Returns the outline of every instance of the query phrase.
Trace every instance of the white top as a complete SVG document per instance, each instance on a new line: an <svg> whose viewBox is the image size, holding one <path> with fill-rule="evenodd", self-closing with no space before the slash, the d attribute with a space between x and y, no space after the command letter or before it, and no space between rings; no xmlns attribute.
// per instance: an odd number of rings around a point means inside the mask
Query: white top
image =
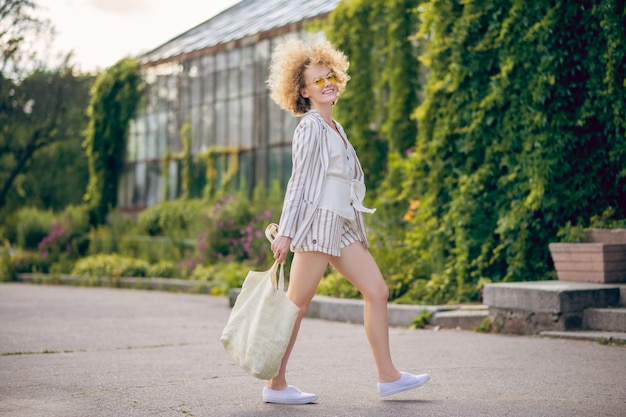
<svg viewBox="0 0 626 417"><path fill-rule="evenodd" d="M325 179L320 203L318 208L329 210L345 218L352 220L355 218L355 210L373 213L376 209L367 209L361 204L365 194L365 188L363 184L355 179L356 153L350 143L342 138L334 131L333 140L329 140L330 155L328 171Z"/></svg>

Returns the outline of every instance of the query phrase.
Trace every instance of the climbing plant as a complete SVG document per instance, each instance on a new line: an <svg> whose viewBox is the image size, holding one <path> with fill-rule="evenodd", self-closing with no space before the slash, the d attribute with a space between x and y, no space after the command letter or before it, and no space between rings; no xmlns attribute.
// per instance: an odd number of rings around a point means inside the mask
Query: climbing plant
<svg viewBox="0 0 626 417"><path fill-rule="evenodd" d="M390 150L403 154L414 145L417 129L417 122L411 119L411 113L418 103L420 65L418 59L419 46L410 39L417 29L418 20L417 7L421 0L353 0L339 3L326 21L323 27L329 40L347 55L350 61L349 73L351 78L346 91L338 102L336 116L343 124L350 139L356 147L365 172L368 186L375 190L384 177L387 165L387 155Z"/></svg>
<svg viewBox="0 0 626 417"><path fill-rule="evenodd" d="M121 173L124 152L129 131L129 122L134 115L139 99L140 75L138 62L129 58L124 58L105 71L98 77L93 88L88 113L90 119L84 144L88 160L89 172L89 180L86 193L84 198L90 209L90 223L95 224L101 224L105 222L106 215L109 211L117 206L117 194L119 178Z"/></svg>
<svg viewBox="0 0 626 417"><path fill-rule="evenodd" d="M617 218L626 218L626 42L624 2L615 0L569 2L492 0L477 3L446 0L433 0L423 4L423 23L417 38L429 41L429 49L423 58L431 71L424 102L415 113L419 123L416 150L407 160L404 192L420 202L418 211L412 219L405 243L413 260L423 268L413 268L406 279L419 285L412 290L423 297L435 296L436 292L425 291L427 281L432 288L442 283L449 300L477 300L483 282L546 279L553 269L547 245L567 222L584 225L611 207Z"/></svg>

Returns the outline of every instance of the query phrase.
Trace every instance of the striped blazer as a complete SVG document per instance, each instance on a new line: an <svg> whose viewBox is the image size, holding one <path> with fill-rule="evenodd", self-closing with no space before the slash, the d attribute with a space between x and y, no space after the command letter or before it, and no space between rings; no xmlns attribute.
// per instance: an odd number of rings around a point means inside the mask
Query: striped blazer
<svg viewBox="0 0 626 417"><path fill-rule="evenodd" d="M336 134L315 109L312 109L303 116L295 130L292 143L292 172L291 177L287 185L282 213L280 218L278 235L292 237L291 249L301 247L310 228L314 213L320 202L324 181L329 167L331 151L330 142ZM357 233L365 246L369 248L369 244L362 212L356 211L356 217ZM356 164L355 179L364 184L364 176L362 168L357 157ZM337 122L338 130L346 137L343 127Z"/></svg>

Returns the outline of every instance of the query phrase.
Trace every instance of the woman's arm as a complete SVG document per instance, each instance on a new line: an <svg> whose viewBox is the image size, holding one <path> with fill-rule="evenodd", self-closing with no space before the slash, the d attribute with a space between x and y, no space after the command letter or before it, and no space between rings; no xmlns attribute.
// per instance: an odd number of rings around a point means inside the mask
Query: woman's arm
<svg viewBox="0 0 626 417"><path fill-rule="evenodd" d="M287 186L279 227L278 235L292 238L294 237L303 205L315 203L307 198L312 187L320 180L319 175L321 162L320 149L320 144L322 129L315 119L306 116L299 124L294 133L292 149L292 174Z"/></svg>

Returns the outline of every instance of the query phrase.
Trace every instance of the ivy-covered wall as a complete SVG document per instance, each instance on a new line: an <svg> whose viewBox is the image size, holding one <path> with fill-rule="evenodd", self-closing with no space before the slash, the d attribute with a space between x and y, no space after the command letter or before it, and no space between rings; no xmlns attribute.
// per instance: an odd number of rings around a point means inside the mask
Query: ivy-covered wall
<svg viewBox="0 0 626 417"><path fill-rule="evenodd" d="M423 20L418 39L428 40L430 47L423 59L431 69L424 102L415 112L419 125L416 150L404 167L407 181L403 193L421 202L410 223L405 243L410 248L408 256L416 260L428 254L432 266L438 263L435 275L447 286L448 299L477 299L481 283L490 281L537 280L549 277L553 268L548 245L566 223L588 225L591 218L608 211L616 218L626 219L626 42L624 2L615 0L564 2L495 0L478 2L435 0L422 4L420 16Z"/></svg>
<svg viewBox="0 0 626 417"><path fill-rule="evenodd" d="M417 8L420 0L352 0L340 2L325 22L324 26L328 39L347 55L350 61L349 73L351 78L346 91L338 102L335 116L343 124L350 139L357 149L366 175L368 187L375 188L379 186L386 172L387 154L392 151L404 155L414 146L418 123L411 117L411 113L419 103L420 83L420 65L418 59L420 45L411 40L418 28Z"/></svg>

